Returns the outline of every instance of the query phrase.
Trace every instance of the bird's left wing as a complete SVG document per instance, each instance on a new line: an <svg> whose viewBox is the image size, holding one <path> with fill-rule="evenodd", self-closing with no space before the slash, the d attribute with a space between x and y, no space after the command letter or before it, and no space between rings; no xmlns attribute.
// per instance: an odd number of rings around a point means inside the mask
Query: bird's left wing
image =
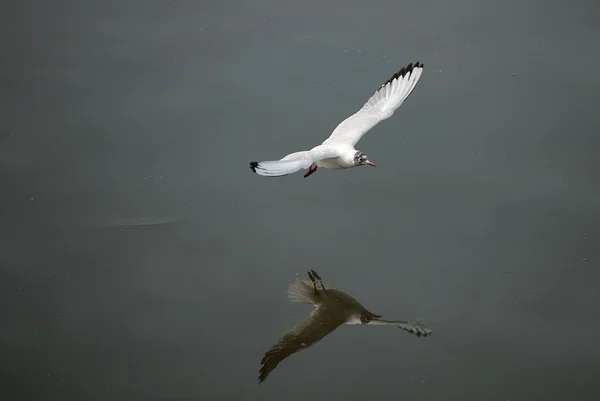
<svg viewBox="0 0 600 401"><path fill-rule="evenodd" d="M303 151L292 153L277 161L271 161L251 162L250 166L251 170L259 175L273 177L288 175L296 172L302 169L307 169L315 162L325 159L339 156L338 152L332 149L319 146L309 151Z"/></svg>
<svg viewBox="0 0 600 401"><path fill-rule="evenodd" d="M271 347L265 354L261 362L261 367L259 375L259 383L264 381L273 369L275 369L280 362L292 354L310 346L323 338L345 322L343 314L330 313L326 308L319 307L313 311L309 318L305 320L292 329L284 333L276 344Z"/></svg>
<svg viewBox="0 0 600 401"><path fill-rule="evenodd" d="M383 84L358 112L349 117L338 125L328 139L323 142L323 145L335 143L347 144L354 147L364 134L380 122L391 117L396 109L400 107L412 92L420 78L423 70L423 64L418 62L404 67Z"/></svg>

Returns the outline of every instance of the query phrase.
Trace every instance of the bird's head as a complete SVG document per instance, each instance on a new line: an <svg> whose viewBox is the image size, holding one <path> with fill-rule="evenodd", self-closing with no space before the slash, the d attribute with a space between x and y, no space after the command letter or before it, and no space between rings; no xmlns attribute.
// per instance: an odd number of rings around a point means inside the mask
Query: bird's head
<svg viewBox="0 0 600 401"><path fill-rule="evenodd" d="M355 166L370 165L368 166L376 167L376 165L370 161L368 160L367 155L360 151L357 151L354 156L354 162Z"/></svg>

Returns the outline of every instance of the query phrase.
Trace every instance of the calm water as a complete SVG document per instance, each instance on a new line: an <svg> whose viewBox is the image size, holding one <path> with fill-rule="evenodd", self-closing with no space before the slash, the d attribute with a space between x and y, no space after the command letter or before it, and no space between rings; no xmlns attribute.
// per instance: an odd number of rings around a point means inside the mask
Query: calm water
<svg viewBox="0 0 600 401"><path fill-rule="evenodd" d="M0 395L1 400L366 400L598 400L600 273L599 102L600 98L598 6L592 2L518 1L245 1L21 1L2 6L0 89L0 310L2 317ZM391 119L378 125L357 144L378 167L333 172L321 169L306 180L300 174L272 180L252 174L247 162L274 158L321 143L339 122L354 112L399 68L413 61L425 62L425 73L412 95ZM349 292L371 310L392 319L420 319L435 331L432 337L421 340L392 327L342 327L321 342L283 362L260 387L257 383L260 358L279 336L309 314L311 307L287 302L286 287L310 268L317 270L327 284Z"/></svg>

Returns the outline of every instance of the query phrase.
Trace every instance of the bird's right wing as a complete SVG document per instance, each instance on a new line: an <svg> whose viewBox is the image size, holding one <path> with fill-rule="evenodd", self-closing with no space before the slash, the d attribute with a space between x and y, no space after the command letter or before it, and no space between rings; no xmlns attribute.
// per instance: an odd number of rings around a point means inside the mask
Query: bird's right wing
<svg viewBox="0 0 600 401"><path fill-rule="evenodd" d="M399 108L412 92L420 78L423 71L423 64L418 62L413 65L412 63L405 67L395 74L379 88L358 112L349 117L338 125L328 139L323 142L323 145L335 143L347 144L354 147L364 134L380 122L391 117L396 109Z"/></svg>
<svg viewBox="0 0 600 401"><path fill-rule="evenodd" d="M379 318L375 318L368 322L369 325L374 325L397 326L403 330L415 335L419 337L426 337L431 335L432 331L419 322L403 321L395 321L387 320Z"/></svg>
<svg viewBox="0 0 600 401"><path fill-rule="evenodd" d="M280 362L292 354L300 350L308 347L326 336L338 327L345 322L343 314L329 313L327 309L321 308L317 308L312 313L309 318L305 320L292 329L284 333L276 344L271 347L265 354L261 362L261 367L259 375L259 383L264 381L273 369L275 369Z"/></svg>
<svg viewBox="0 0 600 401"><path fill-rule="evenodd" d="M271 161L251 162L250 166L251 170L259 175L273 177L282 176L294 173L302 169L307 169L315 162L325 159L339 156L339 153L334 150L325 147L320 149L314 149L310 151L304 151L292 153L277 161Z"/></svg>

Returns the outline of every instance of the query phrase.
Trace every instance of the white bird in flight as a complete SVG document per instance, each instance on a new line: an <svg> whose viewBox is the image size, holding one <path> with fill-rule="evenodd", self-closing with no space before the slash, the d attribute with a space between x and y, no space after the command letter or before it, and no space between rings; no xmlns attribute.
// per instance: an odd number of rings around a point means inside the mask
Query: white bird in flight
<svg viewBox="0 0 600 401"><path fill-rule="evenodd" d="M396 326L419 337L427 337L433 332L418 322L383 320L381 315L377 315L369 311L351 296L341 291L331 288L325 288L319 275L313 270L309 270L308 275L311 281L303 280L296 280L288 289L288 296L291 302L312 304L316 307L308 318L282 335L278 342L267 351L261 361L261 366L259 376L259 383L263 382L279 363L292 354L308 347L322 339L343 324L385 325L390 326Z"/></svg>
<svg viewBox="0 0 600 401"><path fill-rule="evenodd" d="M308 177L321 167L333 170L345 169L365 165L376 167L362 151L358 151L354 147L364 134L380 122L391 117L396 109L401 106L412 92L420 78L423 70L423 63L416 62L401 69L382 85L360 110L340 123L324 142L308 151L302 151L289 154L281 159L276 161L249 162L252 171L260 175L270 177L282 176L294 173L301 169L309 169L303 176Z"/></svg>

